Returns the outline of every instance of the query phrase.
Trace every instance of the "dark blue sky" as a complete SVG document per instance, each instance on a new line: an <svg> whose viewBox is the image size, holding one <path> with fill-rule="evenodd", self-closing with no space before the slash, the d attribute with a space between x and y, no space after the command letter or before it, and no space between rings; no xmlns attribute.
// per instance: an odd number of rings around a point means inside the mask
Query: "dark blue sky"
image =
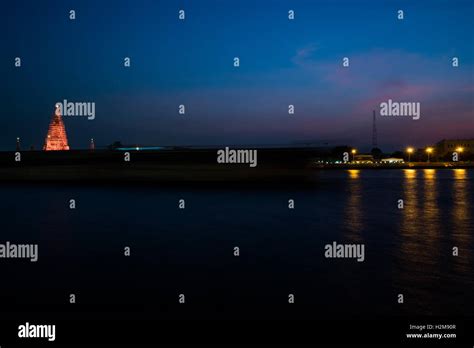
<svg viewBox="0 0 474 348"><path fill-rule="evenodd" d="M71 148L85 148L92 136L99 147L118 140L128 144L184 145L316 142L334 144L349 144L370 149L372 109L388 99L421 102L421 118L417 121L407 118L378 118L379 144L382 149L402 148L406 145L422 146L446 138L474 136L474 41L473 32L474 2L466 0L430 1L325 1L307 0L227 1L223 0L139 1L97 1L12 1L2 5L1 34L2 114L0 124L0 149L13 149L16 137L21 136L23 146L41 147L55 103L64 100L96 102L96 119L64 117ZM460 57L460 66L456 69L451 66L452 56ZM287 17L289 8L296 10L296 19L290 22ZM178 21L178 9L186 10L186 21ZM186 116L178 115L178 104L186 104ZM287 112L288 104L295 104L296 114L290 117ZM131 68L123 68L123 59L126 55L131 58ZM350 68L342 68L342 57L350 57ZM22 68L14 68L14 57L22 57ZM397 20L397 9L405 10L405 20ZM76 21L69 20L69 9L76 10ZM233 68L234 56L240 57L241 67Z"/></svg>

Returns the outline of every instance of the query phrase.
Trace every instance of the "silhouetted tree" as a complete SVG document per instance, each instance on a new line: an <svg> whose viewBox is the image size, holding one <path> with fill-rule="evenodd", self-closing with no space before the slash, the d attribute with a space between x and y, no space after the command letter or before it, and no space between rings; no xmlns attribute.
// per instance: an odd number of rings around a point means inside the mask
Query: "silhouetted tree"
<svg viewBox="0 0 474 348"><path fill-rule="evenodd" d="M383 153L381 149L379 148L372 148L371 152L371 156L372 155L374 159L379 160L382 158Z"/></svg>
<svg viewBox="0 0 474 348"><path fill-rule="evenodd" d="M121 142L119 141L115 141L110 145L108 147L109 150L114 150L123 146Z"/></svg>

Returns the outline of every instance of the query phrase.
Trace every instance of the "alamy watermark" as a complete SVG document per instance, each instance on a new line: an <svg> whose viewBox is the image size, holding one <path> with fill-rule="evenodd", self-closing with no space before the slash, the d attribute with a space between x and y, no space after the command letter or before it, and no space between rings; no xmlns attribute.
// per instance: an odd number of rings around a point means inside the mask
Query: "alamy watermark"
<svg viewBox="0 0 474 348"><path fill-rule="evenodd" d="M240 149L236 150L225 147L225 149L221 149L217 151L217 162L221 164L227 163L236 164L249 164L250 167L257 167L257 150L244 149Z"/></svg>
<svg viewBox="0 0 474 348"><path fill-rule="evenodd" d="M56 335L56 325L41 325L31 324L27 321L24 325L19 325L18 330L18 338L47 338L49 342L55 341Z"/></svg>
<svg viewBox="0 0 474 348"><path fill-rule="evenodd" d="M392 101L392 99L388 99L388 101L380 103L380 116L405 116L412 117L414 121L420 119L420 102L400 102Z"/></svg>
<svg viewBox="0 0 474 348"><path fill-rule="evenodd" d="M56 103L56 108L62 116L80 116L87 117L89 121L95 119L95 102L70 102L65 99L62 103L60 102Z"/></svg>
<svg viewBox="0 0 474 348"><path fill-rule="evenodd" d="M38 244L13 244L8 241L3 244L0 244L0 259L5 258L21 258L30 259L31 262L36 262L38 259Z"/></svg>
<svg viewBox="0 0 474 348"><path fill-rule="evenodd" d="M326 244L325 247L325 254L324 254L326 258L355 258L359 262L363 262L365 259L365 248L364 244L339 244L333 240L332 244Z"/></svg>

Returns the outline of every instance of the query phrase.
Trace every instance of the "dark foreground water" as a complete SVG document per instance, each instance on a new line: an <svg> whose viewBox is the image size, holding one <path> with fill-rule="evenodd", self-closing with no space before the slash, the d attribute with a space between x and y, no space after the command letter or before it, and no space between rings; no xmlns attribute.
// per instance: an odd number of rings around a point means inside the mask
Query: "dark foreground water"
<svg viewBox="0 0 474 348"><path fill-rule="evenodd" d="M126 318L308 318L312 319L416 315L472 315L474 311L474 171L465 169L425 170L360 170L315 172L314 188L234 189L94 186L28 185L0 186L1 233L0 242L39 243L39 260L35 264L25 260L0 259L0 316L8 318L14 316L24 318L25 312L41 312L62 317ZM352 259L326 259L323 246L334 241L341 243L363 243L365 247L365 262ZM77 295L77 304L67 304L70 292ZM178 294L185 294L186 305L178 304ZM124 257L124 246L131 246L131 257ZM76 199L76 210L69 210L70 198ZM295 210L288 209L288 199L295 199ZM178 209L178 201L185 198L185 210ZM397 294L404 294L404 304L397 304ZM240 247L240 257L233 256L234 246ZM288 304L289 293L295 295L295 304ZM459 257L452 256L453 247L459 247ZM404 209L398 209L398 199L404 199Z"/></svg>

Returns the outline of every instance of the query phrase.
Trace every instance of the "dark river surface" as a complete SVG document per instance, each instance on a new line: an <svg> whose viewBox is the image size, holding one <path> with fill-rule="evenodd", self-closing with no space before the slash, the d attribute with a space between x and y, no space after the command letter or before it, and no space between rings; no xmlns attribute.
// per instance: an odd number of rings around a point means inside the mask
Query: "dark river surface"
<svg viewBox="0 0 474 348"><path fill-rule="evenodd" d="M378 170L316 171L314 188L189 188L149 186L95 186L54 184L0 185L0 207L1 215L0 243L38 243L39 257L37 262L21 259L0 259L0 316L4 318L44 312L64 317L129 318L299 318L303 319L396 317L410 315L472 315L474 311L474 171L467 169L408 169L404 170ZM325 258L325 245L333 242L364 244L365 255L364 262L349 258ZM70 293L76 294L76 305L68 304ZM178 294L185 294L186 306L178 303ZM69 199L76 199L76 210L69 209ZM185 209L178 209L179 199L185 199ZM288 304L288 294L294 294L295 304ZM125 246L131 247L131 256L124 256ZM288 199L294 199L294 209L288 209ZM403 294L404 304L398 304L398 294ZM240 256L234 256L234 247L240 247ZM453 256L455 246L459 255ZM404 206L399 208L400 198Z"/></svg>

